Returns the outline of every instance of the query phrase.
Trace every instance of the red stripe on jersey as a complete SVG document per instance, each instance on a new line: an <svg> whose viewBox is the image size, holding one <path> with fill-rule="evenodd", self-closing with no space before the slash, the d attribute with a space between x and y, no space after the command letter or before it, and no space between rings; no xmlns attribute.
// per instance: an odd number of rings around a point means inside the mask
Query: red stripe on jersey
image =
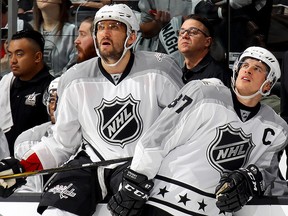
<svg viewBox="0 0 288 216"><path fill-rule="evenodd" d="M38 170L43 170L43 167L36 153L34 153L30 155L26 160L22 159L20 162L26 172Z"/></svg>

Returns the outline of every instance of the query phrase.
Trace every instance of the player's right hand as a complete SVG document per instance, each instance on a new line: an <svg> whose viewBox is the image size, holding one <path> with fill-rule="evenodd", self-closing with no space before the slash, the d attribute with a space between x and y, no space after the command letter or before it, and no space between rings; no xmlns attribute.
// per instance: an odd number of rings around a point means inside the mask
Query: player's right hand
<svg viewBox="0 0 288 216"><path fill-rule="evenodd" d="M154 187L154 183L145 176L130 169L125 169L123 175L122 188L111 198L107 205L108 209L113 216L138 216L142 210L143 207L148 198L150 190Z"/></svg>
<svg viewBox="0 0 288 216"><path fill-rule="evenodd" d="M21 173L24 171L20 163L20 161L14 158L5 158L0 161L0 197L6 198L10 196L16 189L26 183L26 181L24 178L12 179L1 179L1 176L13 174Z"/></svg>

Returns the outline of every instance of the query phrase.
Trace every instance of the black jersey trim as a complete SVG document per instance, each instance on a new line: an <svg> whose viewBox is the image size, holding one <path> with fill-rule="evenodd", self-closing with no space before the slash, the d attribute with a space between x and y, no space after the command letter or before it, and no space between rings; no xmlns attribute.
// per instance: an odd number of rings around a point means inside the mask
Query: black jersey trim
<svg viewBox="0 0 288 216"><path fill-rule="evenodd" d="M176 210L184 213L189 215L196 216L208 216L206 215L201 214L191 211L188 210L175 205L165 201L157 199L158 198L151 197L150 196L149 201L153 201L153 202L165 205Z"/></svg>
<svg viewBox="0 0 288 216"><path fill-rule="evenodd" d="M133 53L131 51L131 55L128 63L121 77L122 78L120 78L118 83L120 83L129 73L130 75L130 72L134 63L134 59L135 57Z"/></svg>
<svg viewBox="0 0 288 216"><path fill-rule="evenodd" d="M201 190L190 185L188 185L182 182L180 182L176 180L165 177L160 175L156 175L155 179L157 179L167 182L175 184L187 189L204 196L212 198L216 198L215 194L208 193Z"/></svg>
<svg viewBox="0 0 288 216"><path fill-rule="evenodd" d="M99 68L101 72L109 81L115 85L116 85L122 81L130 72L134 62L135 55L134 57L134 55L131 51L131 55L128 63L122 74L122 75L119 80L116 84L111 76L104 68L101 61L101 58L98 58L98 62Z"/></svg>
<svg viewBox="0 0 288 216"><path fill-rule="evenodd" d="M245 120L247 121L255 116L259 111L261 106L260 102L254 107L248 107L243 104L239 102L236 95L232 89L230 89L232 96L234 107L234 109L241 120L242 120L240 110L246 110L251 112L247 119Z"/></svg>

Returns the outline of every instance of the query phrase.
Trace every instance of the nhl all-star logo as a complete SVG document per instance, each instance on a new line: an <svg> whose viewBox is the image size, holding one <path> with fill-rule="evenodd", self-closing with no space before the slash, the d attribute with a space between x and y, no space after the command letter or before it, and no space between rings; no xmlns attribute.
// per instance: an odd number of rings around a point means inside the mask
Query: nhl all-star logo
<svg viewBox="0 0 288 216"><path fill-rule="evenodd" d="M35 92L29 95L26 95L25 98L26 98L25 103L25 105L34 106L36 105L36 101L38 101L36 99L39 94L40 96L40 93L35 93Z"/></svg>
<svg viewBox="0 0 288 216"><path fill-rule="evenodd" d="M139 111L139 107L140 101L135 100L130 93L126 98L115 97L112 101L108 101L103 99L101 103L95 110L98 116L99 121L98 128L100 134L103 140L113 145L118 145L123 148L126 144L130 143L138 139L142 132L143 128L143 122L140 116Z"/></svg>
<svg viewBox="0 0 288 216"><path fill-rule="evenodd" d="M235 129L229 124L217 128L217 132L216 136L210 145L207 151L208 156L210 164L216 169L220 172L238 169L246 164L247 161L250 156L251 152L256 145L252 142L251 134L245 134L241 128Z"/></svg>

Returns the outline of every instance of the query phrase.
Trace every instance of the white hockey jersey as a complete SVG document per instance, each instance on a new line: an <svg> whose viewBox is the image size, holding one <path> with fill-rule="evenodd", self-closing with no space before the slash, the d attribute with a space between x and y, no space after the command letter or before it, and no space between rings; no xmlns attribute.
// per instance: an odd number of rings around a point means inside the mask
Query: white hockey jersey
<svg viewBox="0 0 288 216"><path fill-rule="evenodd" d="M54 125L50 121L39 125L38 125L23 132L18 136L15 142L14 147L14 157L19 160L20 160L31 147L41 141L41 140L43 136L48 137L52 136L52 131L51 127ZM39 175L34 175L36 176L30 176L26 178L27 183L19 188L17 188L15 192L39 192L39 193L43 192L43 176Z"/></svg>
<svg viewBox="0 0 288 216"><path fill-rule="evenodd" d="M63 86L67 86L64 90L57 108L57 120L53 132L53 138L43 138L42 142L32 147L38 156L44 168L50 168L59 166L78 150L83 137L91 145L94 150L94 155L90 154L92 160L95 161L112 159L133 156L135 145L142 134L149 128L159 115L162 110L171 102L183 85L181 79L181 69L174 60L165 54L145 52L136 52L131 58L124 72L117 82L104 69L99 58L94 58L74 66L65 73L70 74L70 78L66 76Z"/></svg>
<svg viewBox="0 0 288 216"><path fill-rule="evenodd" d="M221 173L237 169L252 164L258 166L262 173L267 187L277 177L278 167L278 153L287 145L288 125L267 105L259 105L257 113L245 121L241 120L234 109L236 109L230 89L221 84L211 84L211 82L198 80L189 82L179 93L176 98L161 114L157 120L142 137L137 145L131 167L134 171L147 175L150 179L155 177L155 184L148 203L158 207L174 215L180 216L187 215L225 215L216 207L215 188L219 181Z"/></svg>

